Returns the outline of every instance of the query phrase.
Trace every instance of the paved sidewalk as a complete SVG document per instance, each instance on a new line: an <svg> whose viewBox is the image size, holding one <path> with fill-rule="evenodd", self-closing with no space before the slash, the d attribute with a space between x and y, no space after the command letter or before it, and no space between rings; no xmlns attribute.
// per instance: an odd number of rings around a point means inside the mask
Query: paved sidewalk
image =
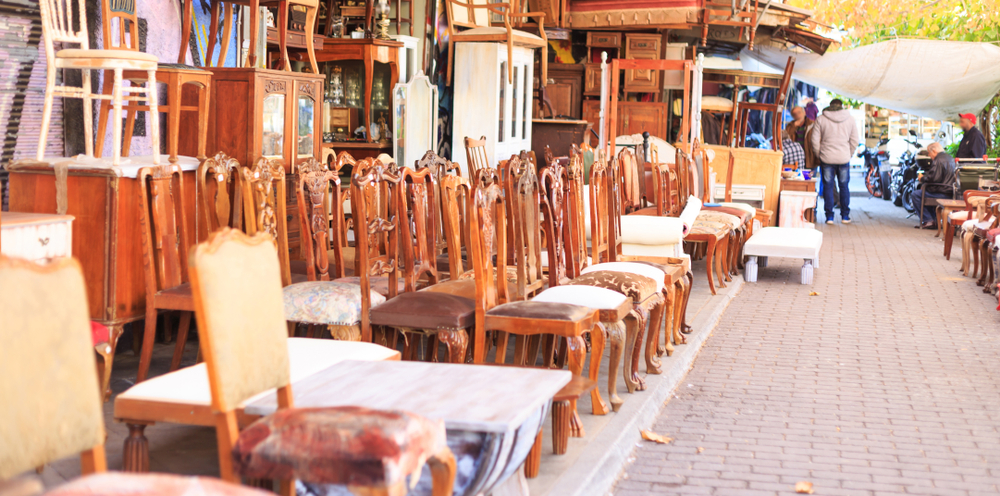
<svg viewBox="0 0 1000 496"><path fill-rule="evenodd" d="M814 286L799 285L800 260L776 259L760 270L759 283L745 285L653 426L653 431L675 438L668 446L642 442L613 493L617 495L673 494L752 495L793 494L796 481L812 481L817 495L933 494L937 495L1000 494L1000 312L995 311L996 301L959 273L960 253L949 262L941 256L942 241L930 231L915 231L904 210L880 199L852 198L853 225L820 226L826 237Z"/></svg>

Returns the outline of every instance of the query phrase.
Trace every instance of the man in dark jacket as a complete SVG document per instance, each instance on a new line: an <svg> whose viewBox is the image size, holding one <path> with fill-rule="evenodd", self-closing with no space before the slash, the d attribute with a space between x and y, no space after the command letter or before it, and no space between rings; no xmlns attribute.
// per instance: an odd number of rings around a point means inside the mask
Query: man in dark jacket
<svg viewBox="0 0 1000 496"><path fill-rule="evenodd" d="M959 124L964 133L958 149L956 158L961 159L981 159L986 153L987 147L985 138L981 132L976 126L976 116L967 112L966 114L959 114L960 119Z"/></svg>
<svg viewBox="0 0 1000 496"><path fill-rule="evenodd" d="M938 198L952 198L955 180L955 161L948 153L943 150L943 146L937 141L927 146L927 155L932 161L929 169L918 178L920 189L914 189L911 195L911 201L921 214L920 223L914 228L936 229L935 214L934 216L935 207L922 205L923 197Z"/></svg>

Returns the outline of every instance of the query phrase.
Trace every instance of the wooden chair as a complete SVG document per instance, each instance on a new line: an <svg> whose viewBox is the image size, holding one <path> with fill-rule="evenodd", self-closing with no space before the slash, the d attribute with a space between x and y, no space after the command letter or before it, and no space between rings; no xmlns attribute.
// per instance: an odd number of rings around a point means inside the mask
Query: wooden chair
<svg viewBox="0 0 1000 496"><path fill-rule="evenodd" d="M471 3L463 3L456 0L447 0L446 4L449 27L448 65L447 80L448 85L452 84L453 65L455 44L461 42L506 42L508 50L508 60L512 59L514 46L534 48L541 48L541 75L542 87L547 79L547 54L548 42L544 26L545 13L539 12L519 12L511 5L520 5L516 2L506 3L484 0L469 0ZM525 18L535 18L540 36L513 29L514 26L520 26ZM490 18L495 15L502 18L503 27L493 27ZM507 64L509 82L513 83L513 65ZM472 29L460 31L459 27Z"/></svg>
<svg viewBox="0 0 1000 496"><path fill-rule="evenodd" d="M151 361L157 321L158 310L181 311L180 323L170 370L176 370L180 365L194 307L191 292L184 269L191 244L185 221L184 192L182 173L179 165L165 165L140 169L137 176L140 192L140 218L146 291L145 331L143 337L137 381L141 382L146 379ZM164 321L169 333L169 319L165 314Z"/></svg>
<svg viewBox="0 0 1000 496"><path fill-rule="evenodd" d="M278 245L278 254L282 275L282 283L286 286L293 282L290 266L287 238L286 196L285 175L284 170L280 163L261 157L250 167L240 168L240 179L239 184L242 190L244 225L245 232L251 236L259 232L267 232Z"/></svg>
<svg viewBox="0 0 1000 496"><path fill-rule="evenodd" d="M446 445L443 421L432 421L407 412L371 410L359 407L294 409L279 264L275 256L275 242L264 234L249 238L237 230L223 229L195 248L189 265L198 313L198 327L204 350L216 420L220 474L223 480L239 483L240 477L280 480L281 495L295 495L295 479L322 484L346 484L354 494L405 494L407 477L417 475L424 459L430 462L434 496L451 495L456 471L454 456ZM240 432L236 410L249 398L276 388L279 408L276 413L258 420Z"/></svg>
<svg viewBox="0 0 1000 496"><path fill-rule="evenodd" d="M313 74L319 74L312 37L315 32L320 0L211 0L211 23L207 32L208 38L208 45L204 62L205 67L222 66L226 59L231 31L232 16L231 11L238 5L249 7L249 26L258 26L260 22L259 7L277 7L278 11L277 27L281 57L281 69L291 71L287 50L287 28L290 8L294 5L306 7L305 35L307 52ZM178 63L185 63L193 18L194 0L184 0L181 39ZM249 47L245 67L257 67L258 29L250 29ZM220 55L217 64L212 63L218 31L219 8L225 11ZM236 66L242 66L244 62L238 61Z"/></svg>
<svg viewBox="0 0 1000 496"><path fill-rule="evenodd" d="M735 154L730 152L729 161L726 174L725 193L724 201L711 206L702 205L702 210L699 214L699 218L706 220L713 220L725 222L730 225L730 237L727 249L726 264L729 269L727 273L735 276L737 267L742 268L743 264L742 249L743 245L753 233L753 223L756 213L756 209L750 205L732 201L732 184L736 161ZM711 190L711 185L709 180L711 171L707 152L696 138L692 153L696 166L700 158L702 183L704 187L702 195L703 201L707 201L712 197Z"/></svg>
<svg viewBox="0 0 1000 496"><path fill-rule="evenodd" d="M474 180L478 175L480 170L486 169L490 168L489 159L486 152L486 137L483 136L479 139L473 139L469 137L464 138L467 157L468 169L470 180Z"/></svg>
<svg viewBox="0 0 1000 496"><path fill-rule="evenodd" d="M223 152L219 152L214 156L203 161L198 167L197 178L199 187L198 198L203 221L209 234L223 227L231 227L242 230L243 218L242 192L239 180L241 166L237 160L228 156Z"/></svg>
<svg viewBox="0 0 1000 496"><path fill-rule="evenodd" d="M147 99L152 113L158 115L157 93L155 87L157 63L157 57L145 53L114 50L90 50L86 14L87 9L84 0L78 0L75 6L73 0L40 0L40 6L45 50L47 63L45 96L39 142L36 159L43 161L54 97L81 98L83 102L83 116L85 151L88 157L94 157L94 149L92 123L92 100L111 100L114 107L113 140L116 145L113 157L113 165L120 165L121 122L122 102L136 102ZM91 70L113 70L113 91L110 96L91 93ZM82 87L57 86L56 82L58 69L80 69L82 73ZM142 71L146 73L147 87L123 87L121 83L124 70ZM151 140L154 144L153 163L159 165L159 119L151 119ZM63 46L67 44L79 44L79 49L55 49L56 42ZM74 11L79 17L74 20ZM79 30L74 30L75 25L79 25ZM124 3L130 0L118 0Z"/></svg>
<svg viewBox="0 0 1000 496"><path fill-rule="evenodd" d="M198 112L197 147L197 159L206 160L208 113L212 75L210 71L180 64L163 64L157 63L156 81L165 83L167 87L167 102L158 106L158 111L167 113L167 150L170 163L177 163L180 126L180 115L182 111ZM128 52L139 52L138 23L135 0L101 0L102 11L103 43L105 48ZM150 111L149 105L130 104L124 107L128 114L121 154L128 157L137 111ZM98 120L98 138L95 152L98 157L103 156L104 137L111 108L109 99L103 99L100 105ZM185 106L182 101L184 85L192 85L198 91L198 104ZM122 72L122 79L127 80L133 85L144 81L147 77L143 70L127 70ZM115 82L105 75L102 93L107 96L111 95ZM154 153L158 154L159 141L154 141ZM117 39L112 35L115 30L118 34ZM116 139L113 146L119 146ZM149 118L158 122L158 113L157 118Z"/></svg>
<svg viewBox="0 0 1000 496"><path fill-rule="evenodd" d="M415 162L415 169L419 171L425 168L429 169L434 177L435 221L437 229L435 233L437 244L435 248L436 263L439 276L447 278L449 273L447 247L444 234L443 203L441 184L444 178L449 175L461 175L461 170L459 164L440 157L433 151L427 151L422 158Z"/></svg>
<svg viewBox="0 0 1000 496"><path fill-rule="evenodd" d="M703 255L706 261L706 271L710 290L713 295L717 294L716 289L715 278L719 280L719 287L724 288L728 268L724 268L730 232L730 223L703 219L694 223L685 237L685 244L692 256L698 256ZM694 180L694 160L682 150L678 149L677 156L678 171L681 172L682 180L686 182L688 191L697 191Z"/></svg>
<svg viewBox="0 0 1000 496"><path fill-rule="evenodd" d="M985 286L984 292L989 293L988 283L994 278L991 273L993 266L989 263L990 255L991 239L989 233L1000 226L1000 218L997 211L1000 204L1000 196L994 195L987 199L984 205L984 212L983 221L977 224L973 230L973 246L975 265L973 272L973 277L977 277L977 285Z"/></svg>
<svg viewBox="0 0 1000 496"><path fill-rule="evenodd" d="M993 195L992 192L968 190L963 193L963 199L966 205L966 210L952 213L947 220L944 238L944 254L947 260L950 260L950 256L955 236L956 230L961 228L963 232L966 225L973 227L978 220L978 210L974 203L984 200L971 200L977 197L988 197ZM963 264L962 269L963 273L967 272L968 268L969 253L966 249L965 239L963 234Z"/></svg>
<svg viewBox="0 0 1000 496"><path fill-rule="evenodd" d="M795 57L790 56L787 60L781 83L773 103L738 102L735 115L737 128L737 147L745 147L748 126L749 112L753 110L771 113L772 122L773 144L772 148L782 152L782 141L780 137L781 126L785 105L795 63ZM753 45L751 38L751 50Z"/></svg>

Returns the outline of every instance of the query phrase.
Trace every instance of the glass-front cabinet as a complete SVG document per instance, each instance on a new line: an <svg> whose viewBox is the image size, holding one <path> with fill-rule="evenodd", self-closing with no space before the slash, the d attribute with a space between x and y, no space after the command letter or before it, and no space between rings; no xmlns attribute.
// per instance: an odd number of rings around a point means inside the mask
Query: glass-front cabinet
<svg viewBox="0 0 1000 496"><path fill-rule="evenodd" d="M393 156L398 164L412 168L419 159L429 150L434 150L436 142L436 126L438 114L438 90L421 71L417 71L409 83L396 85L393 98L395 126L393 140Z"/></svg>

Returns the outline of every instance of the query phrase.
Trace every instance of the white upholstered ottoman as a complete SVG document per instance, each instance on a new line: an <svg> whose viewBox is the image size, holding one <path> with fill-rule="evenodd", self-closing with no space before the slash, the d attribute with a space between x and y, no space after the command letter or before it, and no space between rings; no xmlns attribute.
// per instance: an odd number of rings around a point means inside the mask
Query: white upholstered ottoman
<svg viewBox="0 0 1000 496"><path fill-rule="evenodd" d="M820 231L809 228L766 227L756 231L744 245L744 255L749 256L743 276L748 283L757 281L758 257L762 257L760 266L767 267L767 257L800 258L804 260L801 275L801 284L813 284L813 269L819 267L819 256L823 235Z"/></svg>

